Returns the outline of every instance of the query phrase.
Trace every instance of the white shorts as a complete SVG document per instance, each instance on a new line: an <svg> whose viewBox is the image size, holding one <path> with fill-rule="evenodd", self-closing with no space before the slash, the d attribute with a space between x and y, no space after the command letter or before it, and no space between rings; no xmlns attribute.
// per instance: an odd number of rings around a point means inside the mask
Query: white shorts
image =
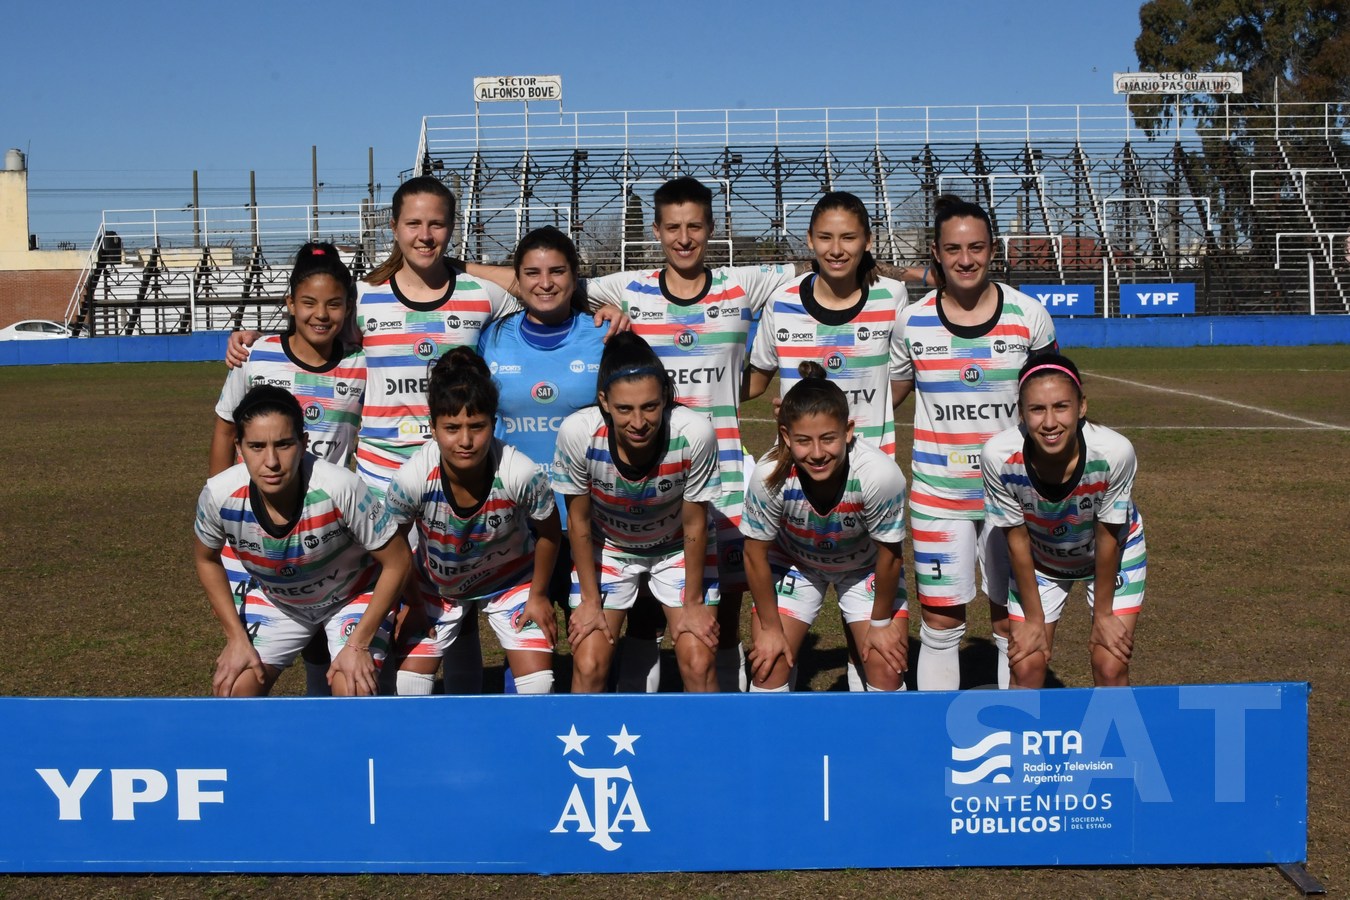
<svg viewBox="0 0 1350 900"><path fill-rule="evenodd" d="M911 517L911 533L914 550L917 588L920 603L926 606L945 607L969 604L975 597L975 571L977 564L980 570L982 591L994 604L1006 605L1010 581L1010 568L1005 535L1000 527L986 526L984 520L958 519L951 520L933 519L914 512Z"/></svg>
<svg viewBox="0 0 1350 900"><path fill-rule="evenodd" d="M283 668L288 667L321 628L325 631L331 656L336 657L368 607L372 594L366 591L344 606L336 606L325 620L317 622L304 621L287 614L284 608L273 604L258 589L247 593L240 615L254 648L265 665ZM381 623L370 644L370 654L378 669L387 654L395 618L391 612Z"/></svg>
<svg viewBox="0 0 1350 900"><path fill-rule="evenodd" d="M537 623L532 622L517 630L532 583L527 581L493 593L460 601L452 601L441 598L435 588L420 577L414 576L409 588L409 603L421 600L428 622L428 631L406 644L408 656L442 658L459 635L466 615L476 615L479 607L485 612L502 649L508 651L521 650L552 652L553 646Z"/></svg>
<svg viewBox="0 0 1350 900"><path fill-rule="evenodd" d="M1113 614L1119 616L1139 613L1144 602L1147 570L1146 546L1142 530L1127 540L1116 579L1112 605ZM1046 623L1057 622L1061 617L1069 592L1076 581L1056 578L1036 570L1036 577ZM1025 619L1014 579L1010 584L1008 604L1009 618L1020 621ZM1086 579L1088 609L1093 610L1095 598L1095 580Z"/></svg>
<svg viewBox="0 0 1350 900"><path fill-rule="evenodd" d="M721 593L729 597L733 595L739 596L749 589L744 564L744 536L740 529L738 519L734 521L714 503L711 510L712 521L716 532L718 552L718 574ZM754 456L743 449L743 471L747 476L754 470L756 463ZM738 509L743 513L743 497Z"/></svg>
<svg viewBox="0 0 1350 900"><path fill-rule="evenodd" d="M685 564L683 550L659 557L619 556L596 547L594 555L603 609L628 610L633 606L638 594L639 585L645 575L652 595L665 607L679 607L683 605L685 584ZM716 549L710 546L705 558L703 581L704 604L715 607L720 602ZM580 588L574 567L569 605L575 610L580 604Z"/></svg>
<svg viewBox="0 0 1350 900"><path fill-rule="evenodd" d="M846 624L871 620L875 597L875 573L870 571L856 576L830 576L820 572L796 566L773 565L772 570L780 614L811 625L819 615L828 587L835 587L841 613ZM903 568L892 610L892 618L908 618Z"/></svg>

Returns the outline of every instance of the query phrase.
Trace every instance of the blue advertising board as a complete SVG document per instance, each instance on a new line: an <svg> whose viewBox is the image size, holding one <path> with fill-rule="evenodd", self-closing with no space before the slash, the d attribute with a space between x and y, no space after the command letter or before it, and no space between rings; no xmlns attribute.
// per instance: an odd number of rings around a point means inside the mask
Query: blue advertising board
<svg viewBox="0 0 1350 900"><path fill-rule="evenodd" d="M1096 314L1096 290L1094 285L1086 284L1044 285L1032 284L1019 285L1018 290L1033 297L1042 303L1052 316L1091 316Z"/></svg>
<svg viewBox="0 0 1350 900"><path fill-rule="evenodd" d="M1188 283L1129 284L1121 283L1119 287L1119 310L1121 315L1174 315L1195 313L1195 285Z"/></svg>
<svg viewBox="0 0 1350 900"><path fill-rule="evenodd" d="M1307 684L1273 684L958 693L467 697L237 700L187 699L0 699L5 738L0 754L0 870L11 872L605 872L871 867L1303 862L1307 811Z"/></svg>

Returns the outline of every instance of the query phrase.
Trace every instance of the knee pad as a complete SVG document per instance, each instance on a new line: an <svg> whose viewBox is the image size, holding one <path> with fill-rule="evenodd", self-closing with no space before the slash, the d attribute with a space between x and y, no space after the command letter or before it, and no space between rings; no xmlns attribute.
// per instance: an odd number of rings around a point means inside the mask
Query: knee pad
<svg viewBox="0 0 1350 900"><path fill-rule="evenodd" d="M517 694L544 694L551 693L554 681L554 675L551 670L547 669L542 671L524 675L515 675L514 680Z"/></svg>
<svg viewBox="0 0 1350 900"><path fill-rule="evenodd" d="M396 677L396 689L399 696L418 696L431 695L433 691L435 675L399 670Z"/></svg>

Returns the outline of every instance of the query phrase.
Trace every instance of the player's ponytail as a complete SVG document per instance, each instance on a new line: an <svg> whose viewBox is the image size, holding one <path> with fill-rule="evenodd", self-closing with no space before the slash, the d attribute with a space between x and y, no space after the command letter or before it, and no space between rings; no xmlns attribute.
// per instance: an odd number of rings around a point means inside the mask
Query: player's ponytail
<svg viewBox="0 0 1350 900"><path fill-rule="evenodd" d="M432 422L442 416L454 416L462 411L469 415L484 415L495 419L499 401L499 392L486 363L474 350L463 346L453 348L437 361L430 374L428 392L428 405Z"/></svg>
<svg viewBox="0 0 1350 900"><path fill-rule="evenodd" d="M828 380L826 371L820 364L813 361L804 361L797 367L801 378L785 395L779 407L778 422L780 430L780 440L766 455L776 463L766 479L766 486L773 490L779 489L790 474L793 463L790 449L785 441L786 435L797 421L808 415L822 415L835 419L841 428L846 428L850 419L847 397L836 384Z"/></svg>

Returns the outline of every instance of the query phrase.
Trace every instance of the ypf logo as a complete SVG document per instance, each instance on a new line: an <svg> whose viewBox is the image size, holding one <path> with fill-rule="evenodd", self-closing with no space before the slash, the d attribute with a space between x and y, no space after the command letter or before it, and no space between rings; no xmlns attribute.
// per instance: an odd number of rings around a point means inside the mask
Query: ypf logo
<svg viewBox="0 0 1350 900"><path fill-rule="evenodd" d="M543 381L534 385L531 390L531 395L535 401L541 404L550 404L556 400L558 396L558 387L551 382Z"/></svg>
<svg viewBox="0 0 1350 900"><path fill-rule="evenodd" d="M964 384L973 386L981 383L984 378L984 370L978 365L973 363L964 367L961 371L960 376L961 380Z"/></svg>
<svg viewBox="0 0 1350 900"><path fill-rule="evenodd" d="M633 776L628 765L617 766L614 759L625 753L636 758L635 743L642 735L629 734L625 723L617 734L607 736L615 744L609 765L590 767L582 766L574 759L567 759L570 770L577 777L558 820L550 834L589 834L589 840L610 853L623 846L615 837L626 831L631 834L650 833L638 796ZM556 736L564 745L563 758L575 753L579 757L585 757L584 744L591 736L579 734L573 723L568 734Z"/></svg>
<svg viewBox="0 0 1350 900"><path fill-rule="evenodd" d="M414 349L415 354L417 358L425 361L433 359L437 354L437 344L433 341L428 339L424 339L417 342Z"/></svg>
<svg viewBox="0 0 1350 900"><path fill-rule="evenodd" d="M304 421L308 424L315 424L321 422L323 418L323 409L321 405L312 403L306 406L304 410Z"/></svg>
<svg viewBox="0 0 1350 900"><path fill-rule="evenodd" d="M697 335L694 331L686 329L678 334L675 338L675 344L682 349L687 350L691 349L697 345L698 339Z"/></svg>
<svg viewBox="0 0 1350 900"><path fill-rule="evenodd" d="M951 756L953 763L976 764L969 769L959 769L954 766L949 769L952 785L968 785L984 781L997 784L1010 784L1011 756L1012 734L1007 730L991 733L973 746L963 747L952 745Z"/></svg>
<svg viewBox="0 0 1350 900"><path fill-rule="evenodd" d="M845 357L841 354L836 352L828 355L823 362L824 368L829 372L835 373L844 369L846 365Z"/></svg>

